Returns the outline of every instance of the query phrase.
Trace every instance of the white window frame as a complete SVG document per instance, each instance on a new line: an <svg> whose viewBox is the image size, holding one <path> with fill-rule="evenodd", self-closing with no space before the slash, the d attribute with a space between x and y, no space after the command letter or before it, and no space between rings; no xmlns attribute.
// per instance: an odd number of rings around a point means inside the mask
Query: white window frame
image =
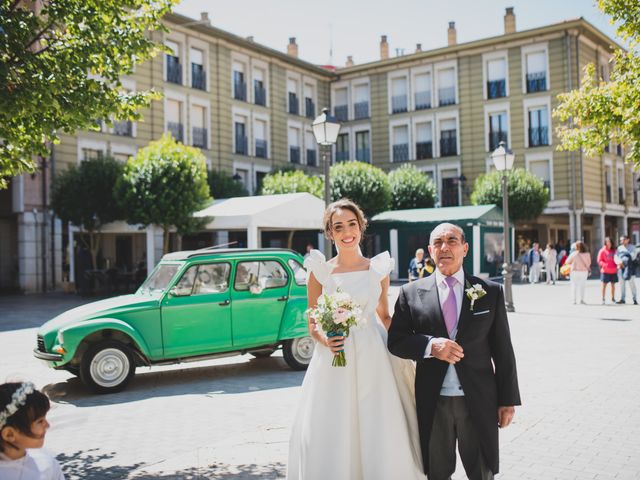
<svg viewBox="0 0 640 480"><path fill-rule="evenodd" d="M547 92L551 90L549 62L549 50L548 41L534 44L521 47L522 83L522 93L525 95L532 95L527 93L526 85L527 65L527 55L531 53L544 52L546 65L546 90Z"/></svg>
<svg viewBox="0 0 640 480"><path fill-rule="evenodd" d="M293 165L291 161L290 148L292 145L289 144L289 132L292 127L298 130L298 146L300 150L300 161L299 165L306 165L306 157L303 153L304 143L304 134L303 136L304 127L303 122L296 120L287 120L287 158L288 164Z"/></svg>
<svg viewBox="0 0 640 480"><path fill-rule="evenodd" d="M196 106L204 108L205 112L205 127L207 130L207 135L206 146L204 150L211 150L211 138L212 134L211 127L211 113L210 102L207 100L199 98L194 96L189 96L189 116L188 139L189 143L188 144L193 146L193 142L192 121L191 117L192 107Z"/></svg>
<svg viewBox="0 0 640 480"><path fill-rule="evenodd" d="M122 154L130 156L135 156L137 153L138 147L135 145L126 144L122 143L112 143L110 146L110 155Z"/></svg>
<svg viewBox="0 0 640 480"><path fill-rule="evenodd" d="M528 135L529 125L529 110L536 107L546 107L547 109L548 138L549 142L548 146L551 147L553 144L553 132L551 110L551 96L545 96L543 97L539 97L525 98L523 101L524 129L524 140L525 148L530 148ZM539 146L534 148L540 148Z"/></svg>
<svg viewBox="0 0 640 480"><path fill-rule="evenodd" d="M291 71L286 71L286 113L289 115L295 115L290 113L289 94L290 93L289 86L289 80L294 81L296 85L296 89L295 93L297 97L298 109L298 116L300 116L302 111L301 108L301 92L303 83L302 82L302 75L299 73Z"/></svg>
<svg viewBox="0 0 640 480"><path fill-rule="evenodd" d="M347 135L348 141L348 150L349 156L348 160L353 160L352 156L354 149L355 139L352 130L351 126L342 126L339 132L339 136L345 134ZM337 140L336 143L332 148L333 152L332 160L333 164L337 163Z"/></svg>
<svg viewBox="0 0 640 480"><path fill-rule="evenodd" d="M373 165L372 137L371 122L366 123L358 124L353 126L351 130L350 143L350 148L353 148L350 152L350 157L354 160L356 160L356 151L357 149L356 134L360 132L369 132L369 156L370 154L369 163ZM351 136L353 137L353 141L351 141Z"/></svg>
<svg viewBox="0 0 640 480"><path fill-rule="evenodd" d="M371 118L371 86L370 79L367 75L367 77L362 77L352 80L349 90L354 95L348 95L349 103L349 118L355 121L355 112L356 94L355 96L356 88L359 87L366 86L368 94L367 100L368 104L369 114L367 118L359 119L359 121L368 121L369 118Z"/></svg>
<svg viewBox="0 0 640 480"><path fill-rule="evenodd" d="M172 31L166 34L163 42L166 46L166 41L170 41L178 44L179 50L178 58L180 59L182 72L182 81L180 85L185 85L186 75L186 64L185 60L188 56L187 51L187 42L186 35L176 31ZM163 53L163 80L168 83L167 78L167 69L166 54Z"/></svg>
<svg viewBox="0 0 640 480"><path fill-rule="evenodd" d="M528 172L531 172L530 167L530 162L544 161L544 160L548 161L549 165L549 170L550 176L549 180L550 184L550 201L555 200L554 169L553 150L546 150L548 151L533 152L525 153L525 167Z"/></svg>
<svg viewBox="0 0 640 480"><path fill-rule="evenodd" d="M495 101L505 101L501 98L495 99L489 99L488 96L487 86L488 78L488 65L489 61L503 59L505 63L505 90L506 98L510 97L509 80L509 73L508 50L501 50L493 52L482 54L483 88L483 96L484 100Z"/></svg>
<svg viewBox="0 0 640 480"><path fill-rule="evenodd" d="M431 123L432 151L432 159L435 158L436 129L435 124L435 119L436 115L432 113L423 114L414 116L411 119L411 138L413 139L413 143L412 147L415 151L415 160L417 160L417 149L416 145L417 139L417 125L424 123ZM419 161L432 160L430 159L423 159Z"/></svg>
<svg viewBox="0 0 640 480"><path fill-rule="evenodd" d="M232 155L242 155L237 153L236 152L236 141L235 124L239 117L243 117L245 121L245 131L247 139L247 156L254 156L254 148L251 140L253 137L252 126L252 118L251 111L247 108L235 107L232 107L231 124L232 146Z"/></svg>
<svg viewBox="0 0 640 480"><path fill-rule="evenodd" d="M512 132L511 125L510 102L504 102L496 103L492 102L484 105L484 129L485 133L484 137L485 148L485 152L491 152L489 139L490 127L490 115L492 114L505 112L507 119L507 144L510 149L511 147Z"/></svg>
<svg viewBox="0 0 640 480"><path fill-rule="evenodd" d="M249 56L240 52L232 51L231 54L230 84L230 99L237 101L242 101L240 100L236 100L234 94L234 74L235 70L234 67L234 63L239 63L243 65L243 70L245 81L247 85L246 102L249 102L252 97L250 88L247 81L252 77L250 67L251 65Z"/></svg>
<svg viewBox="0 0 640 480"><path fill-rule="evenodd" d="M77 166L84 160L82 156L82 150L85 149L97 150L102 151L105 156L108 152L107 140L98 140L83 138L78 138L77 143Z"/></svg>
<svg viewBox="0 0 640 480"><path fill-rule="evenodd" d="M457 60L449 60L451 61L440 62L435 64L433 68L434 74L433 79L433 83L435 91L434 96L436 103L433 107L436 108L442 108L451 107L459 104L459 90L458 71L458 67ZM442 70L446 70L451 68L455 69L454 70L455 105L451 105L440 107L439 102L439 72Z"/></svg>
<svg viewBox="0 0 640 480"><path fill-rule="evenodd" d="M267 155L266 160L271 158L271 139L270 134L271 130L270 121L270 116L265 113L257 112L253 111L251 120L252 126L252 132L251 142L253 146L254 155L255 157L255 142L257 138L255 138L255 131L253 127L257 121L261 121L265 123L265 133L267 145Z"/></svg>
<svg viewBox="0 0 640 480"><path fill-rule="evenodd" d="M269 70L269 63L265 61L253 58L250 59L251 69L251 80L250 78L251 85L247 87L249 91L248 90L247 97L249 102L256 106L255 101L254 79L256 70L262 70L264 75L263 80L265 91L265 104L264 108L268 108L270 105Z"/></svg>
<svg viewBox="0 0 640 480"><path fill-rule="evenodd" d="M622 191L625 203L626 206L627 195L626 194L626 176L625 171L624 164L616 163L616 190L617 204L622 205L620 202L619 194L618 194L620 186L620 172L622 172Z"/></svg>
<svg viewBox="0 0 640 480"><path fill-rule="evenodd" d="M205 92L210 92L209 55L209 43L192 37L188 37L187 40L188 62L187 69L188 82L187 86L192 89L191 66L191 48L193 48L202 51L203 57L203 69L205 73Z"/></svg>
<svg viewBox="0 0 640 480"><path fill-rule="evenodd" d="M456 139L457 143L456 148L458 157L462 154L461 149L461 138L459 115L459 111L457 108L456 110L436 112L435 118L436 126L435 124L436 135L435 139L436 147L433 152L435 158L440 158L440 143L439 145L441 129L440 126L442 120L455 119L456 123Z"/></svg>
<svg viewBox="0 0 640 480"><path fill-rule="evenodd" d="M302 91L300 100L301 104L300 106L301 108L301 116L306 116L305 91L305 85L311 86L312 90L312 100L314 105L315 111L315 116L319 115L318 100L318 83L316 79L305 75L302 78Z"/></svg>
<svg viewBox="0 0 640 480"><path fill-rule="evenodd" d="M413 146L413 131L411 123L411 118L407 117L402 118L392 119L389 123L389 164L395 164L400 165L401 163L395 163L393 159L394 133L393 135L394 128L405 126L407 127L408 145L408 160L409 162L414 159Z"/></svg>
<svg viewBox="0 0 640 480"><path fill-rule="evenodd" d="M393 113L392 103L393 91L392 84L393 86L393 79L404 78L406 83L407 99L407 111L411 111L411 104L412 89L410 73L410 69L404 69L392 71L387 74L387 81L388 89L387 87L388 105L388 115L398 115Z"/></svg>
<svg viewBox="0 0 640 480"><path fill-rule="evenodd" d="M415 110L415 93L417 93L416 88L416 77L421 75L428 74L431 76L431 83L430 102L431 108L436 108L434 101L435 84L434 69L432 64L429 65L417 67L412 68L410 74L410 90L412 93L410 97L409 104L409 110Z"/></svg>
<svg viewBox="0 0 640 480"><path fill-rule="evenodd" d="M614 183L613 172L614 174L613 162L609 159L605 159L604 162L603 180L604 180L603 184L604 190L604 201L605 205L616 205L613 201L615 197L614 193ZM607 169L610 173L610 182L612 192L611 193L611 202L607 202L606 195L606 185L607 187L606 177Z"/></svg>
<svg viewBox="0 0 640 480"><path fill-rule="evenodd" d="M349 111L349 106L352 102L351 86L351 82L347 81L336 82L331 84L331 110L330 112L333 116L335 112L335 107L339 105L336 104L336 91L341 90L346 88L347 92L347 106ZM352 119L352 115L348 118Z"/></svg>
<svg viewBox="0 0 640 480"><path fill-rule="evenodd" d="M189 132L186 131L188 127L186 120L186 109L189 105L187 95L183 93L165 88L163 102L163 117L164 115L163 132L165 133L169 132L167 114L166 116L167 108L167 102L170 100L181 102L182 106L180 113L180 121L179 123L183 125L183 141L187 145L189 145L188 140L190 137Z"/></svg>
<svg viewBox="0 0 640 480"><path fill-rule="evenodd" d="M437 174L436 184L437 190L438 202L438 206L441 206L442 186L443 177L442 176L442 171L449 170L457 170L457 178L459 178L461 174L461 160L453 160L449 161L439 162L435 165ZM457 185L458 189L458 205L462 207L462 189L459 181Z"/></svg>

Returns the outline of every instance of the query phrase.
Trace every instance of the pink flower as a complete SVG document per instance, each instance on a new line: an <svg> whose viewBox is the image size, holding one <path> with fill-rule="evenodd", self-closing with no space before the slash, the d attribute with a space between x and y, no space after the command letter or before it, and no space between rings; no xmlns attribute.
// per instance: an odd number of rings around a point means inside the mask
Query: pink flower
<svg viewBox="0 0 640 480"><path fill-rule="evenodd" d="M346 323L349 318L351 314L351 312L350 311L343 308L338 308L334 316L334 320L336 324L342 324Z"/></svg>

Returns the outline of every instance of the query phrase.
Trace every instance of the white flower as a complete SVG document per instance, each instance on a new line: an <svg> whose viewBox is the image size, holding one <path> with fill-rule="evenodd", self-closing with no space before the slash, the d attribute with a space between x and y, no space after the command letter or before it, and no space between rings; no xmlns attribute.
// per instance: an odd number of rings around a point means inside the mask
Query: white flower
<svg viewBox="0 0 640 480"><path fill-rule="evenodd" d="M467 281L467 287L469 287L465 289L466 296L470 299L471 303L470 308L472 312L474 308L475 301L481 298L486 295L486 291L483 288L481 284L476 284L472 285Z"/></svg>

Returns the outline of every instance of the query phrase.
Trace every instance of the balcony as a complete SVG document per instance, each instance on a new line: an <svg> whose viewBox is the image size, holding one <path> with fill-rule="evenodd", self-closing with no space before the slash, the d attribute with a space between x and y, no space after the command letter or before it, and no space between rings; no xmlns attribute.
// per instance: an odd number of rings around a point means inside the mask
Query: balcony
<svg viewBox="0 0 640 480"><path fill-rule="evenodd" d="M393 95L392 98L392 113L402 113L408 111L407 95Z"/></svg>
<svg viewBox="0 0 640 480"><path fill-rule="evenodd" d="M198 148L207 149L207 142L208 132L206 128L198 127L192 127L192 142L193 146Z"/></svg>
<svg viewBox="0 0 640 480"><path fill-rule="evenodd" d="M242 81L235 81L234 84L234 99L244 101L246 101L247 95L246 83Z"/></svg>
<svg viewBox="0 0 640 480"><path fill-rule="evenodd" d="M178 57L171 55L166 55L167 77L167 82L182 85L182 68Z"/></svg>
<svg viewBox="0 0 640 480"><path fill-rule="evenodd" d="M393 162L405 162L409 160L409 144L393 144Z"/></svg>
<svg viewBox="0 0 640 480"><path fill-rule="evenodd" d="M621 205L625 205L625 200L624 189L619 187L618 190L618 203Z"/></svg>
<svg viewBox="0 0 640 480"><path fill-rule="evenodd" d="M612 189L611 185L606 185L605 194L606 203L611 203L612 201Z"/></svg>
<svg viewBox="0 0 640 480"><path fill-rule="evenodd" d="M133 135L132 122L130 121L118 121L113 123L113 131L114 135L130 137Z"/></svg>
<svg viewBox="0 0 640 480"><path fill-rule="evenodd" d="M369 117L369 103L368 101L365 101L361 102L356 102L354 105L354 119L364 119Z"/></svg>
<svg viewBox="0 0 640 480"><path fill-rule="evenodd" d="M349 160L349 152L347 151L336 151L336 162L346 161Z"/></svg>
<svg viewBox="0 0 640 480"><path fill-rule="evenodd" d="M266 106L266 91L264 87L259 85L255 85L254 88L254 103L257 105Z"/></svg>
<svg viewBox="0 0 640 480"><path fill-rule="evenodd" d="M370 163L370 149L368 148L362 148L360 149L356 149L356 160L361 162Z"/></svg>
<svg viewBox="0 0 640 480"><path fill-rule="evenodd" d="M441 132L440 143L440 156L443 157L449 156L453 156L457 155L457 139L456 130L444 130Z"/></svg>
<svg viewBox="0 0 640 480"><path fill-rule="evenodd" d="M503 143L508 144L508 137L507 132L501 131L491 131L489 134L489 151L493 152L497 148L499 147L500 142L505 142Z"/></svg>
<svg viewBox="0 0 640 480"><path fill-rule="evenodd" d="M296 94L292 92L288 92L288 112L291 114L298 115L299 113L299 106L298 99Z"/></svg>
<svg viewBox="0 0 640 480"><path fill-rule="evenodd" d="M439 107L445 106L452 105L456 103L455 92L455 87L446 87L438 89Z"/></svg>
<svg viewBox="0 0 640 480"><path fill-rule="evenodd" d="M528 134L529 136L529 147L545 146L549 145L548 136L548 127L544 126L540 127L529 128Z"/></svg>
<svg viewBox="0 0 640 480"><path fill-rule="evenodd" d="M337 120L343 122L348 121L348 105L340 105L334 107L334 114Z"/></svg>
<svg viewBox="0 0 640 480"><path fill-rule="evenodd" d="M191 65L191 84L192 88L202 90L206 90L206 74L202 65L193 63Z"/></svg>
<svg viewBox="0 0 640 480"><path fill-rule="evenodd" d="M296 146L290 146L289 148L290 158L290 162L294 164L300 164L300 147Z"/></svg>
<svg viewBox="0 0 640 480"><path fill-rule="evenodd" d="M248 155L248 146L247 137L243 135L236 134L235 141L235 153L241 155Z"/></svg>
<svg viewBox="0 0 640 480"><path fill-rule="evenodd" d="M317 157L316 150L314 149L306 149L306 163L308 166L312 166L314 167L318 166L317 161Z"/></svg>
<svg viewBox="0 0 640 480"><path fill-rule="evenodd" d="M546 90L546 72L537 72L535 73L529 73L526 75L526 79L527 93L532 93L544 91Z"/></svg>
<svg viewBox="0 0 640 480"><path fill-rule="evenodd" d="M255 142L255 156L261 158L268 158L267 141L263 139L256 139Z"/></svg>
<svg viewBox="0 0 640 480"><path fill-rule="evenodd" d="M182 142L184 141L183 130L183 124L174 122L168 122L167 124L167 128L168 130L172 135L176 141Z"/></svg>
<svg viewBox="0 0 640 480"><path fill-rule="evenodd" d="M305 97L305 114L306 118L310 118L311 119L315 118L315 105L312 99L313 98Z"/></svg>
<svg viewBox="0 0 640 480"><path fill-rule="evenodd" d="M416 142L416 159L420 160L423 159L428 159L433 158L433 154L432 141L426 141L422 142Z"/></svg>
<svg viewBox="0 0 640 480"><path fill-rule="evenodd" d="M424 91L420 92L415 92L415 109L418 110L428 109L431 108L431 91Z"/></svg>

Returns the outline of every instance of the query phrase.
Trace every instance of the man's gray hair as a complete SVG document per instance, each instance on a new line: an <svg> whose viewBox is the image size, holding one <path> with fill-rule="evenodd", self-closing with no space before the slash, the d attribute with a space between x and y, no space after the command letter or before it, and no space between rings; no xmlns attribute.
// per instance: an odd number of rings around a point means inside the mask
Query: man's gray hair
<svg viewBox="0 0 640 480"><path fill-rule="evenodd" d="M461 239L462 243L466 242L464 230L460 226L450 223L446 222L437 225L430 233L429 243L433 245L434 236L439 234L442 230L451 229L456 230L461 235Z"/></svg>

